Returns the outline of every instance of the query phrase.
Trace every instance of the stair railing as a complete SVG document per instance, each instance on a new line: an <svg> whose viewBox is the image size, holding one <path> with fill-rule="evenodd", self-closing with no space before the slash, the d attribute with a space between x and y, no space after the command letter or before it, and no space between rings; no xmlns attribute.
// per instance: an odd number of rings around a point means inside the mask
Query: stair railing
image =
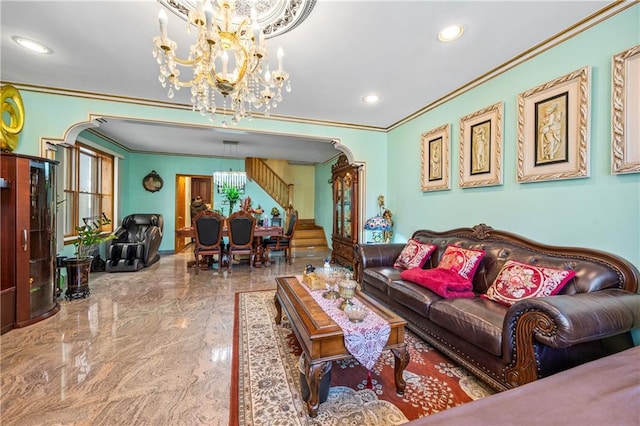
<svg viewBox="0 0 640 426"><path fill-rule="evenodd" d="M293 204L293 184L288 184L275 172L267 165L265 161L259 158L246 157L245 162L245 170L247 174L247 178L253 180L279 204L284 209Z"/></svg>

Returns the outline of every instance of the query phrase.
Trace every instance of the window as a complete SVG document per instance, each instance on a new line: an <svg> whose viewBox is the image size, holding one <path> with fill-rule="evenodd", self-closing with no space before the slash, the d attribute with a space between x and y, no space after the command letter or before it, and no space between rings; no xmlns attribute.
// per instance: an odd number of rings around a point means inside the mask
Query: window
<svg viewBox="0 0 640 426"><path fill-rule="evenodd" d="M64 222L64 238L76 236L76 227L85 225L85 221L91 221L104 215L113 221L114 190L114 157L97 149L76 142L74 146L65 147L64 178L65 213ZM109 232L113 231L113 223L102 227L102 231Z"/></svg>

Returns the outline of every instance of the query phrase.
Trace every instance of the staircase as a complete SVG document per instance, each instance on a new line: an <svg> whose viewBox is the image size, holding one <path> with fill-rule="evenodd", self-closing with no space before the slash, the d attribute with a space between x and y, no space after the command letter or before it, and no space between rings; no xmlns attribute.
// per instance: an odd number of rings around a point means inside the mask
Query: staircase
<svg viewBox="0 0 640 426"><path fill-rule="evenodd" d="M245 162L245 170L247 174L247 178L252 180L257 184L275 200L285 210L291 206L293 202L293 184L288 184L276 173L272 170L266 162L259 158L246 157ZM308 253L327 252L329 251L324 231L322 227L316 225L314 219L299 219L296 228L292 244L292 251L294 255L300 256L304 256Z"/></svg>
<svg viewBox="0 0 640 426"><path fill-rule="evenodd" d="M315 224L314 219L299 219L292 242L292 251L295 256L304 256L307 254L317 254L317 252L327 252L329 251L325 235L323 228Z"/></svg>
<svg viewBox="0 0 640 426"><path fill-rule="evenodd" d="M288 184L281 179L262 159L247 157L245 160L245 169L248 179L252 180L262 188L266 192L284 209L288 208L293 203L293 184Z"/></svg>

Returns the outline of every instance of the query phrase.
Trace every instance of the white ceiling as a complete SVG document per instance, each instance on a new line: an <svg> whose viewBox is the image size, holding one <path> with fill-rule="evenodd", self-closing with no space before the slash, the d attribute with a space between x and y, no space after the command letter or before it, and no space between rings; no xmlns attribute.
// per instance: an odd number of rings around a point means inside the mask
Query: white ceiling
<svg viewBox="0 0 640 426"><path fill-rule="evenodd" d="M294 30L267 41L272 53L279 45L285 49L284 68L290 73L293 90L271 114L299 119L359 126L383 130L593 14L613 2L601 1L336 1L319 0L307 20ZM3 83L94 93L111 97L170 103L158 80L158 69L152 54L152 38L158 34L157 14L161 6L156 1L20 1L2 0L0 4L1 38L0 76ZM130 150L144 152L184 153L198 155L244 156L245 149L254 156L316 162L323 162L337 153L330 140L282 135L266 135L220 127L217 121L208 126L190 127L110 118L97 130ZM37 55L21 49L10 38L18 34L44 43L55 52L50 55ZM169 34L178 44L179 51L186 54L188 42L184 21L169 13ZM466 26L463 38L445 45L437 40L437 31L454 22ZM171 102L184 107L189 101L188 89L182 89ZM378 94L382 101L375 105L364 105L362 97L370 93ZM234 140L240 143L232 149L222 140Z"/></svg>

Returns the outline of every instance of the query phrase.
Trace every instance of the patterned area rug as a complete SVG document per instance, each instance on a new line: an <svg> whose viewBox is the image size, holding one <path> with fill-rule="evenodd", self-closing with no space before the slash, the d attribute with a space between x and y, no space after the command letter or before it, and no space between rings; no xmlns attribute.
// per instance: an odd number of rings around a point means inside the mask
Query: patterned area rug
<svg viewBox="0 0 640 426"><path fill-rule="evenodd" d="M407 386L403 397L396 394L393 373L394 358L390 351L385 351L372 370L371 389L367 385L367 370L354 360L336 361L332 364L331 383L327 400L320 405L318 416L312 419L308 416L302 395L298 365L301 351L286 316L280 326L275 324L274 291L237 293L234 330L233 368L231 390L230 425L397 425L489 395L493 392L463 369L453 363L409 331L406 336L411 360L404 373Z"/></svg>

